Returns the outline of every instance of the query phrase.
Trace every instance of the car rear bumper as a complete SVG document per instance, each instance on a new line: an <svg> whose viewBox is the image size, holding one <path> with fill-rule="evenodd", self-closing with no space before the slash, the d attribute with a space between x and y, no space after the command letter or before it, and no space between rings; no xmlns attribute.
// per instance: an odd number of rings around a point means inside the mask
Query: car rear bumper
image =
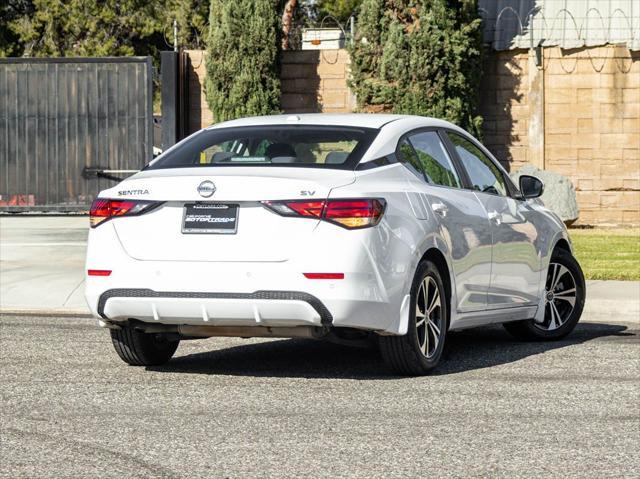
<svg viewBox="0 0 640 479"><path fill-rule="evenodd" d="M85 297L92 314L103 321L120 322L131 319L160 324L172 324L288 327L293 326L321 326L346 327L392 333L396 331L402 304L409 288L407 271L413 271L410 266L389 263L383 236L377 231L355 231L336 244L336 237L346 233L333 225L320 225L318 229L329 228L306 252L286 261L144 261L133 258L126 253L111 225L106 224L91 231L87 255L86 270L110 270L107 276L86 276ZM304 273L339 273L338 277L315 279L308 277Z"/></svg>
<svg viewBox="0 0 640 479"><path fill-rule="evenodd" d="M162 324L179 324L220 326L267 326L271 327L320 326L347 327L378 331L387 331L390 323L399 315L400 306L390 299L373 272L364 268L358 270L346 269L343 279L308 279L300 272L301 268L291 262L279 263L244 263L148 262L124 258L116 264L109 276L86 276L85 297L93 316L111 322L120 322L131 319ZM92 268L103 269L104 265L96 264ZM327 270L315 267L316 272Z"/></svg>
<svg viewBox="0 0 640 479"><path fill-rule="evenodd" d="M260 291L253 293L164 292L159 292L147 289L110 289L101 294L98 301L97 312L104 319L120 321L132 318L149 322L159 322L163 324L181 324L223 326L259 326L278 327L301 326L332 326L333 317L327 308L318 298L306 293L291 291Z"/></svg>

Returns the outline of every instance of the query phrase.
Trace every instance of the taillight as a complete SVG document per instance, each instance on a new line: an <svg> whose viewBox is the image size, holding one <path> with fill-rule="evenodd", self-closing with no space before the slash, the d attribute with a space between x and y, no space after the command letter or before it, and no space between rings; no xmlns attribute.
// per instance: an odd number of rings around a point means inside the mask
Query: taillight
<svg viewBox="0 0 640 479"><path fill-rule="evenodd" d="M339 225L349 229L363 228L378 225L383 215L386 204L385 200L373 198L358 198L354 199L338 199L309 201L305 200L279 201L264 201L263 204L280 215L286 216L319 218Z"/></svg>
<svg viewBox="0 0 640 479"><path fill-rule="evenodd" d="M375 199L357 199L353 200L331 200L327 202L324 212L324 218L328 220L341 225L350 229L367 227L377 225L381 220L385 204L381 200Z"/></svg>
<svg viewBox="0 0 640 479"><path fill-rule="evenodd" d="M160 204L159 202L136 200L121 200L97 198L92 203L90 211L90 226L94 228L103 222L111 218L121 216L129 216L138 215L154 208Z"/></svg>
<svg viewBox="0 0 640 479"><path fill-rule="evenodd" d="M292 214L301 216L314 217L321 217L324 206L324 201L314 201L310 202L306 201L302 201L300 202L292 202L284 203L284 205L292 210Z"/></svg>

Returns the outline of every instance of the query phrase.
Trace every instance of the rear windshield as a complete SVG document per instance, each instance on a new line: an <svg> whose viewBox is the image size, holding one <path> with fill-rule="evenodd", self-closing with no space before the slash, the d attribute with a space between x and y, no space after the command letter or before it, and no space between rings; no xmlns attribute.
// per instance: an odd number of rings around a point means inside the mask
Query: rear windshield
<svg viewBox="0 0 640 479"><path fill-rule="evenodd" d="M323 168L354 169L377 134L378 130L365 128L287 125L269 125L271 126L224 128L204 130L180 144L157 159L146 169L159 169L189 167L258 166L314 167Z"/></svg>

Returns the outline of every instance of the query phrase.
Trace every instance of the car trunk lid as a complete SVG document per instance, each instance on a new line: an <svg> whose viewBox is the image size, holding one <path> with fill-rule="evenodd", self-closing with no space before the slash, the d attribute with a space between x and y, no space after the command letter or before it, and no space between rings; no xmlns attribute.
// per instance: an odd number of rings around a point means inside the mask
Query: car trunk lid
<svg viewBox="0 0 640 479"><path fill-rule="evenodd" d="M331 189L354 182L354 172L347 170L307 168L263 167L216 167L161 170L140 173L103 194L111 197L162 201L161 206L143 215L113 219L113 225L127 254L138 260L252 262L279 262L287 260L304 246L319 219L283 217L264 207L262 201L298 199L326 199ZM237 208L236 232L216 233L185 233L186 205L193 211L193 205L219 205L224 208Z"/></svg>

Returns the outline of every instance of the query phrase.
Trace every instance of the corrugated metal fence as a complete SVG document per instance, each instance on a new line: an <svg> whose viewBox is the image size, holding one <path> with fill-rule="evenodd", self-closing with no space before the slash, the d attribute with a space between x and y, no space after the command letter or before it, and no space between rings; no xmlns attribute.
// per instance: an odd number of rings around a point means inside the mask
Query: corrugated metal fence
<svg viewBox="0 0 640 479"><path fill-rule="evenodd" d="M85 179L82 175L83 167L98 167L117 170L141 169L152 157L153 138L152 109L152 70L150 57L129 57L125 58L22 58L0 59L0 211L33 210L47 210L62 211L85 210L99 191L114 184L106 179Z"/></svg>

